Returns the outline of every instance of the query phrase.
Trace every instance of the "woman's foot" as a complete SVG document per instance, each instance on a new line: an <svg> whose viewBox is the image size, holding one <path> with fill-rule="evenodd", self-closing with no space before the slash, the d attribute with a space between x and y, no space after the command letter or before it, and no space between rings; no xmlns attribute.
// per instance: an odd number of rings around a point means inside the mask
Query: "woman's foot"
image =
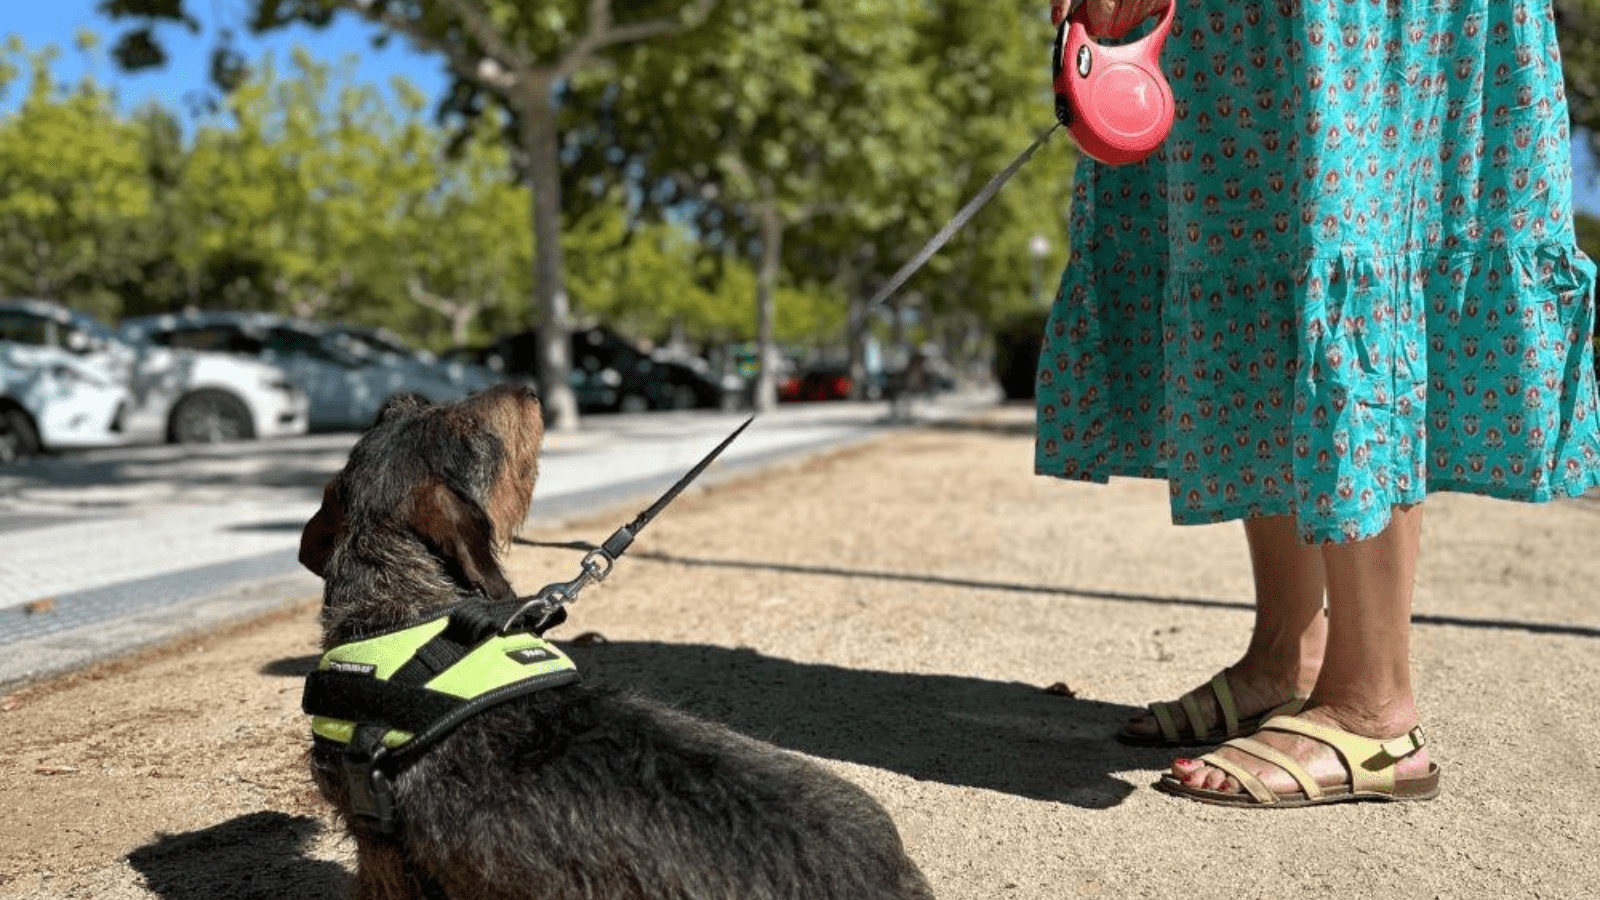
<svg viewBox="0 0 1600 900"><path fill-rule="evenodd" d="M1311 737L1271 729L1256 733L1252 739L1287 755L1308 773L1320 788L1330 788L1350 785L1350 771L1331 745ZM1303 711L1297 718L1370 739L1386 741L1404 736L1416 726L1416 712L1409 708L1386 715L1375 715L1323 705ZM1236 778L1220 769L1197 760L1179 759L1172 763L1171 776L1187 788L1230 794L1244 794L1245 789ZM1255 755L1229 747L1222 747L1215 755L1245 769L1273 793L1281 795L1300 791L1301 787L1287 771ZM1393 762L1396 781L1424 778L1431 771L1427 747L1420 747Z"/></svg>
<svg viewBox="0 0 1600 900"><path fill-rule="evenodd" d="M1218 699L1214 680L1190 692L1200 721L1192 722L1189 704L1179 701L1156 705L1165 707L1177 732L1177 739L1166 733L1156 713L1148 710L1130 717L1118 735L1119 740L1134 744L1167 744L1177 746L1220 742L1230 736L1222 704ZM1250 723L1294 700L1308 696L1316 678L1316 671L1297 671L1287 676L1280 672L1267 671L1251 666L1247 660L1222 671L1236 718L1241 722ZM1197 734L1207 735L1207 740L1194 739Z"/></svg>

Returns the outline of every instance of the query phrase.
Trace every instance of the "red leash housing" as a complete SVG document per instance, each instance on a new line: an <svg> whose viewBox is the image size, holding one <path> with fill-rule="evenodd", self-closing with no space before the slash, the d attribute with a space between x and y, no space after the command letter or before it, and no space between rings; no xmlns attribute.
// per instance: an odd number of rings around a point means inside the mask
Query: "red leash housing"
<svg viewBox="0 0 1600 900"><path fill-rule="evenodd" d="M1160 54L1174 18L1177 3L1173 0L1152 31L1136 41L1121 45L1101 45L1088 35L1086 28L1086 4L1082 4L1059 24L1052 61L1057 118L1066 126L1081 150L1100 162L1117 165L1141 161L1153 153L1170 133L1174 114L1174 102L1170 86L1160 68Z"/></svg>

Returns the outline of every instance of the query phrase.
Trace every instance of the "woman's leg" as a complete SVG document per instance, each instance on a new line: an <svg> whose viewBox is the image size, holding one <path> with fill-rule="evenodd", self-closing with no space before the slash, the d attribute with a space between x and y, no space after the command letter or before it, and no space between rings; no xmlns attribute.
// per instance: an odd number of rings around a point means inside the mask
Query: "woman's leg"
<svg viewBox="0 0 1600 900"><path fill-rule="evenodd" d="M1327 641L1320 674L1302 717L1370 738L1389 739L1403 735L1417 724L1409 664L1409 629L1422 517L1421 506L1396 507L1390 525L1373 539L1346 544L1331 544L1320 547L1329 595ZM1348 773L1331 748L1314 740L1270 731L1256 738L1290 754L1323 785L1348 783ZM1238 784L1219 770L1188 760L1177 760L1172 773L1190 786L1238 792ZM1274 791L1299 790L1288 774L1247 754L1227 749L1219 752L1244 765ZM1423 750L1401 761L1396 773L1400 778L1423 774L1428 768L1427 751Z"/></svg>
<svg viewBox="0 0 1600 900"><path fill-rule="evenodd" d="M1320 549L1300 542L1294 520L1288 516L1245 520L1244 525L1255 582L1255 619L1250 642L1244 656L1225 671L1240 717L1254 717L1295 697L1308 695L1317 679L1322 662L1327 625L1323 612L1324 584L1323 561ZM1209 688L1199 691L1199 704L1208 730L1216 734L1224 718ZM1130 719L1126 730L1139 735L1159 735L1160 727L1153 715L1146 712ZM1187 733L1181 708L1176 714L1181 729Z"/></svg>

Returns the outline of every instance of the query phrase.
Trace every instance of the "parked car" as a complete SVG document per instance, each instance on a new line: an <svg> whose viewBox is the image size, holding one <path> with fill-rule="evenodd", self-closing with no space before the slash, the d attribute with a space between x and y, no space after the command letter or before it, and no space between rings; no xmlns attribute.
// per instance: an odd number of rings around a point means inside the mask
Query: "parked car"
<svg viewBox="0 0 1600 900"><path fill-rule="evenodd" d="M503 380L497 373L482 365L461 358L442 359L426 351L413 348L400 337L387 329L363 326L334 324L326 327L339 339L347 342L347 348L353 350L357 356L370 356L381 364L406 368L428 378L439 378L461 385L471 393L484 390Z"/></svg>
<svg viewBox="0 0 1600 900"><path fill-rule="evenodd" d="M122 334L134 343L219 352L267 362L280 368L309 396L311 430L359 430L370 426L382 405L394 395L413 391L437 403L458 400L472 392L472 387L420 366L390 363L376 354L359 351L354 340L329 327L305 320L259 312L199 311L132 318L122 324Z"/></svg>
<svg viewBox="0 0 1600 900"><path fill-rule="evenodd" d="M299 434L307 429L307 399L279 368L220 355L129 345L96 319L48 300L0 300L0 462L45 450L104 446L142 441L203 442Z"/></svg>
<svg viewBox="0 0 1600 900"><path fill-rule="evenodd" d="M574 330L571 339L572 370L570 380L581 412L642 412L648 410L704 408L730 408L738 403L744 389L743 380L736 376L716 377L705 364L682 359L653 357L607 328L595 327ZM539 356L537 331L525 331L502 339L481 353L480 362L508 377L536 380Z"/></svg>

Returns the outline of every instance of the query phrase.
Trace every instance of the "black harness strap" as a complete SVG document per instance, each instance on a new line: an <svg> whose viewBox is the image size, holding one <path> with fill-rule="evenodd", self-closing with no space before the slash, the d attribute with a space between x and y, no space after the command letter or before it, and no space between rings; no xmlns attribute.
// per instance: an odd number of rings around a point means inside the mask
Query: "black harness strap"
<svg viewBox="0 0 1600 900"><path fill-rule="evenodd" d="M365 675L323 669L307 676L301 707L311 714L381 727L385 730L398 729L416 734L427 730L432 723L449 715L466 702L458 698L415 685L381 680Z"/></svg>

